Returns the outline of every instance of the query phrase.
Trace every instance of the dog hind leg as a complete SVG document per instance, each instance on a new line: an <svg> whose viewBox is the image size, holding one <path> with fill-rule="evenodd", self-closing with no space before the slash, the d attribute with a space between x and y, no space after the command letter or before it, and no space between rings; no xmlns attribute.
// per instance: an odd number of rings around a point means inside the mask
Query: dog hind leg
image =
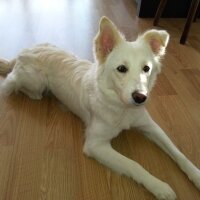
<svg viewBox="0 0 200 200"><path fill-rule="evenodd" d="M22 63L17 63L13 70L6 78L1 85L0 89L0 93L5 96L6 96L10 95L13 91L17 92L20 91L30 97L28 98L35 99L41 99L43 93L47 87L48 83L46 76L39 69L38 71L37 66L33 65L22 65Z"/></svg>
<svg viewBox="0 0 200 200"><path fill-rule="evenodd" d="M25 94L31 99L35 100L39 100L43 98L41 97L43 97L41 92L34 92L29 90L25 88L21 88L20 91Z"/></svg>
<svg viewBox="0 0 200 200"><path fill-rule="evenodd" d="M25 94L30 98L35 100L39 100L42 99L43 95L42 95L45 90L47 87L47 80L45 76L43 74L39 73L33 69L32 70L31 72L22 72L24 73L20 75L19 81L19 85L20 85L18 89L21 92Z"/></svg>
<svg viewBox="0 0 200 200"><path fill-rule="evenodd" d="M9 74L3 82L1 83L0 88L0 94L3 96L9 96L14 90L15 92L16 86L16 79L14 75L13 74Z"/></svg>

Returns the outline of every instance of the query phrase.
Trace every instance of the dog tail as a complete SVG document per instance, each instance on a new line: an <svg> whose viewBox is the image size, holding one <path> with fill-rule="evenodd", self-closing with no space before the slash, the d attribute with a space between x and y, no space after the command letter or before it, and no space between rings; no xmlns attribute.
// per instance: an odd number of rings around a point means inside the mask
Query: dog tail
<svg viewBox="0 0 200 200"><path fill-rule="evenodd" d="M5 75L9 73L11 71L12 71L13 68L16 62L16 59L9 61L5 59L0 59L0 73L1 75Z"/></svg>

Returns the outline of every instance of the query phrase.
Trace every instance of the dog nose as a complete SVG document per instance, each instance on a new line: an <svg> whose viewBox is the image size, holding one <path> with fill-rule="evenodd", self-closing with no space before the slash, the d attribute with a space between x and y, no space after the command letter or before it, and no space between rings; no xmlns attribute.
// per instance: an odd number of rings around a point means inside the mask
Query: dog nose
<svg viewBox="0 0 200 200"><path fill-rule="evenodd" d="M145 101L147 98L147 96L143 94L136 91L132 93L132 98L134 99L135 103L140 104L144 102L145 102Z"/></svg>

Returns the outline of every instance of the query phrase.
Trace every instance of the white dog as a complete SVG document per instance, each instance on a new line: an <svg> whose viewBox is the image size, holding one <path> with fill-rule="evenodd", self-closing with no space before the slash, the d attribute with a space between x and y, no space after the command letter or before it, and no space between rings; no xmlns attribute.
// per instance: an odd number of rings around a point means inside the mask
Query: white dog
<svg viewBox="0 0 200 200"><path fill-rule="evenodd" d="M200 189L200 171L177 149L159 126L152 120L144 106L144 105L155 82L157 74L161 71L160 59L164 54L169 38L169 34L165 31L151 30L146 32L133 42L128 42L108 18L102 17L100 24L99 31L94 41L96 61L95 63L79 59L49 44L39 45L31 49L24 50L17 58L10 62L3 60L0 61L0 72L5 74L11 71L1 85L1 95L8 95L12 92L20 91L26 94L33 99L41 99L44 91L49 90L63 103L66 105L85 122L86 126L85 136L84 153L94 158L103 164L119 173L130 177L154 194L157 199L173 200L176 199L176 195L169 185L154 177L136 162L127 158L114 150L109 142L115 137L124 129L128 129L132 127L136 127L143 131L144 135L161 147L180 167L187 175L192 182Z"/></svg>

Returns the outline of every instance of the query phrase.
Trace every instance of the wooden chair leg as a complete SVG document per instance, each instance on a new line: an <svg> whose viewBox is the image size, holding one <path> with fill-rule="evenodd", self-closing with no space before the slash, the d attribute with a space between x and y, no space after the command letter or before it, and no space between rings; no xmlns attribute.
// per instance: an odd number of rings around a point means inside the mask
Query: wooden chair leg
<svg viewBox="0 0 200 200"><path fill-rule="evenodd" d="M196 21L200 13L200 2L196 12L193 22L197 22Z"/></svg>
<svg viewBox="0 0 200 200"><path fill-rule="evenodd" d="M182 35L180 41L181 44L185 44L190 28L195 16L200 0L192 0L191 4L187 18L187 19Z"/></svg>
<svg viewBox="0 0 200 200"><path fill-rule="evenodd" d="M160 3L157 10L154 20L153 25L156 26L157 26L157 25L162 14L165 6L167 2L167 0L160 0Z"/></svg>

